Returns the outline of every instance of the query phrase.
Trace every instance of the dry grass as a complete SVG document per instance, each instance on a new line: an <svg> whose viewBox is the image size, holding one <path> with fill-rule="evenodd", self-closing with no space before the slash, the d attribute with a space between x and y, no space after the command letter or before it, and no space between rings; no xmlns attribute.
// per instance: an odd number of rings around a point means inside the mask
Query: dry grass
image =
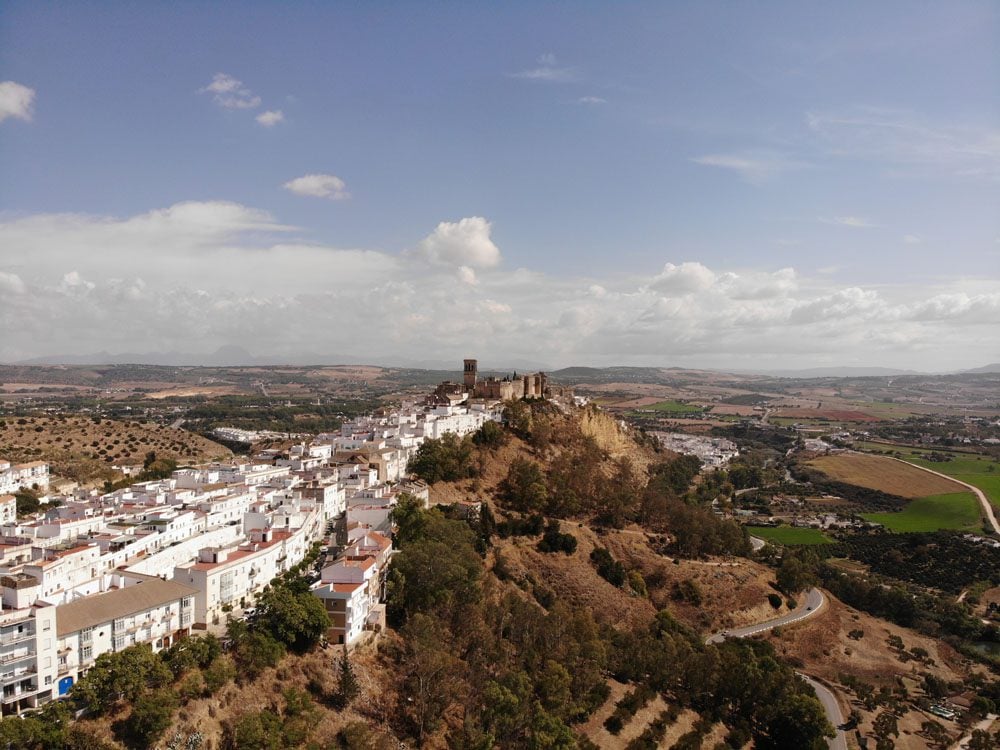
<svg viewBox="0 0 1000 750"><path fill-rule="evenodd" d="M224 746L223 739L226 726L243 715L269 709L280 713L284 708L283 692L291 688L307 691L310 680L323 686L328 693L335 689L337 664L340 651L330 648L300 656L288 655L277 668L266 670L255 682L242 684L230 683L209 699L200 699L183 704L175 713L173 724L163 737L170 738L176 730L188 734L197 731L205 736L204 750L218 750ZM378 731L391 736L389 724L395 710L396 689L391 683L393 672L382 662L373 643L369 642L353 652L351 658L360 689L359 695L348 710L338 710L315 701L317 720L308 740L320 747L337 747L336 734L350 722L361 721ZM123 716L113 715L97 720L84 720L81 725L112 741L111 723Z"/></svg>
<svg viewBox="0 0 1000 750"><path fill-rule="evenodd" d="M158 458L173 459L182 464L229 457L231 453L227 448L186 430L137 421L95 420L83 417L36 417L21 418L6 417L0 428L0 456L13 461L42 460L49 461L53 474L83 481L112 477L112 464L141 464L149 451L155 452Z"/></svg>
<svg viewBox="0 0 1000 750"><path fill-rule="evenodd" d="M809 462L809 466L816 468L835 480L873 489L907 498L914 498L965 491L964 487L950 480L933 475L918 468L885 457L852 453L843 453L819 457Z"/></svg>

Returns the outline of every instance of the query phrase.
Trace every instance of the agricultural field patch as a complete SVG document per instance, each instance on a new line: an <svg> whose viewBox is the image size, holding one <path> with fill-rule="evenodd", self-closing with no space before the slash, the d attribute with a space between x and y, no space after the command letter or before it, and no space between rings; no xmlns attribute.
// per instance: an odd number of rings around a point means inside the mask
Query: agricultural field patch
<svg viewBox="0 0 1000 750"><path fill-rule="evenodd" d="M880 524L891 531L900 532L931 532L943 529L973 531L979 531L981 527L979 506L974 496L968 492L960 492L937 495L914 499L900 512L860 514L868 521Z"/></svg>
<svg viewBox="0 0 1000 750"><path fill-rule="evenodd" d="M781 526L777 527L762 527L748 526L747 529L750 534L764 539L786 545L819 545L833 543L820 529Z"/></svg>
<svg viewBox="0 0 1000 750"><path fill-rule="evenodd" d="M893 444L872 442L860 444L864 449L876 451L891 451L906 461L925 468L942 473L977 487L985 493L995 507L1000 508L1000 462L988 455L934 448L925 449ZM941 456L947 456L950 460L942 461L932 461L927 458L931 453Z"/></svg>
<svg viewBox="0 0 1000 750"><path fill-rule="evenodd" d="M842 453L818 457L808 462L808 466L819 470L832 479L906 498L912 499L964 491L962 486L945 478L935 476L902 462L883 457L857 453Z"/></svg>
<svg viewBox="0 0 1000 750"><path fill-rule="evenodd" d="M862 411L842 409L781 409L775 416L796 419L808 419L834 421L873 422L881 419Z"/></svg>
<svg viewBox="0 0 1000 750"><path fill-rule="evenodd" d="M668 401L662 401L644 406L643 409L670 414L676 414L699 413L705 409L699 405L673 400Z"/></svg>

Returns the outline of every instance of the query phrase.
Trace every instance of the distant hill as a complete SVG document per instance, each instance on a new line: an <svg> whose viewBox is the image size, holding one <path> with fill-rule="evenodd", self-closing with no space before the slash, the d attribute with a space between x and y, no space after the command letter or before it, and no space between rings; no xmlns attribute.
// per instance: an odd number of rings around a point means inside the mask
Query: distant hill
<svg viewBox="0 0 1000 750"><path fill-rule="evenodd" d="M1000 373L1000 363L993 363L980 367L961 371L961 372L971 374L987 374Z"/></svg>
<svg viewBox="0 0 1000 750"><path fill-rule="evenodd" d="M824 367L800 369L750 370L732 370L736 373L788 378L799 378L856 377L876 377L914 375L925 374L915 370L880 367L832 367Z"/></svg>

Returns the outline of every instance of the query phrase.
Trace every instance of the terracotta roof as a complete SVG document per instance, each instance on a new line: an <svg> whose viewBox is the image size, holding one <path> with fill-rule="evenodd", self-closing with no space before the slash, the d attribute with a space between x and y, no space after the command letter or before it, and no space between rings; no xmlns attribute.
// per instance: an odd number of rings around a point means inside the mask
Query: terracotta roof
<svg viewBox="0 0 1000 750"><path fill-rule="evenodd" d="M104 593L88 596L56 608L57 637L61 637L67 634L114 620L118 618L138 613L170 603L182 598L195 595L196 589L171 581L165 581L155 577L136 584Z"/></svg>

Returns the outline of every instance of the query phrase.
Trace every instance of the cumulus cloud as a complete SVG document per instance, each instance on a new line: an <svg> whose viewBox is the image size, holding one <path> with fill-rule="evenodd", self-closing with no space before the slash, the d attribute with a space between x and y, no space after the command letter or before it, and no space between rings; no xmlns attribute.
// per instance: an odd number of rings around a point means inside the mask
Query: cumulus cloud
<svg viewBox="0 0 1000 750"><path fill-rule="evenodd" d="M197 341L206 353L231 342L274 357L317 351L373 361L389 357L452 360L488 349L491 358L542 358L553 364L641 364L760 368L762 362L798 367L827 361L939 368L944 360L956 367L978 365L1000 338L1000 279L977 278L936 285L867 287L784 268L725 268L692 261L668 263L647 273L549 274L530 268L504 269L487 220L478 216L440 224L411 250L342 248L314 242L267 212L230 202L186 202L127 217L50 214L0 218L0 243L19 264L0 270L0 359L97 352L190 351Z"/></svg>
<svg viewBox="0 0 1000 750"><path fill-rule="evenodd" d="M264 127L272 127L284 120L284 113L280 110L269 110L256 115L255 120Z"/></svg>
<svg viewBox="0 0 1000 750"><path fill-rule="evenodd" d="M661 272L651 280L650 287L658 291L670 294L690 294L705 290L713 285L716 279L715 273L700 263L694 262L685 262L678 265L671 263L666 263Z"/></svg>
<svg viewBox="0 0 1000 750"><path fill-rule="evenodd" d="M32 120L34 100L36 95L35 90L13 81L0 82L0 122L11 117L28 121Z"/></svg>
<svg viewBox="0 0 1000 750"><path fill-rule="evenodd" d="M210 93L214 102L221 107L229 109L252 109L258 107L261 103L261 98L255 94L239 80L228 74L220 72L215 74L211 82L206 86L199 89L199 93Z"/></svg>
<svg viewBox="0 0 1000 750"><path fill-rule="evenodd" d="M491 240L491 223L482 217L468 217L455 222L440 222L434 231L418 245L416 255L433 263L462 266L473 268L491 268L497 266L501 259L500 249Z"/></svg>
<svg viewBox="0 0 1000 750"><path fill-rule="evenodd" d="M351 197L347 190L345 182L337 176L329 174L307 174L284 183L284 188L298 195L313 197L326 198L332 200L345 200Z"/></svg>

